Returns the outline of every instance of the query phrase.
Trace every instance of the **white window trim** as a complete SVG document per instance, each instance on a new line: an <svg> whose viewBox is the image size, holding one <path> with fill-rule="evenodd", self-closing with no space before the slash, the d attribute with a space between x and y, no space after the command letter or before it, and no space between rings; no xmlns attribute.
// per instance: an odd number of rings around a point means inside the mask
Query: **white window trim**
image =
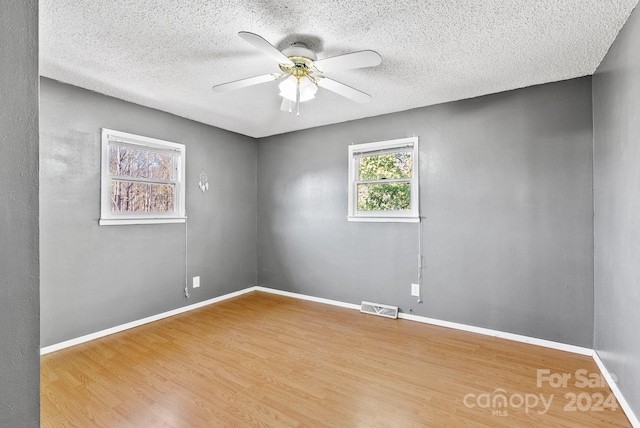
<svg viewBox="0 0 640 428"><path fill-rule="evenodd" d="M102 127L101 188L101 215L98 224L107 226L114 225L151 224L170 223L184 223L186 219L185 202L185 175L186 145L137 135L109 129ZM128 144L167 150L175 150L180 154L176 174L176 212L167 214L158 214L134 213L115 214L111 212L111 175L109 171L108 148L110 140Z"/></svg>
<svg viewBox="0 0 640 428"><path fill-rule="evenodd" d="M348 221L361 222L407 222L416 223L420 221L419 212L419 146L418 137L409 137L399 139L359 144L349 146L348 154L349 158L348 185ZM412 147L413 153L413 164L411 182L411 210L403 211L388 211L366 212L357 210L357 188L356 190L358 167L356 161L356 155L369 152L374 152L387 149L401 148L404 147Z"/></svg>

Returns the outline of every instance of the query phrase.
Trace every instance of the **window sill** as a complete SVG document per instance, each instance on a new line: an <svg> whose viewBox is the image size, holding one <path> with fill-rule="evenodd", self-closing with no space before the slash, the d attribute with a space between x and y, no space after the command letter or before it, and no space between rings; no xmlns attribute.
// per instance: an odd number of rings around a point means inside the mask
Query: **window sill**
<svg viewBox="0 0 640 428"><path fill-rule="evenodd" d="M171 218L142 218L138 219L134 218L112 219L99 219L99 226L129 225L152 224L166 224L185 223L187 217L173 217Z"/></svg>
<svg viewBox="0 0 640 428"><path fill-rule="evenodd" d="M409 223L419 223L421 218L417 217L386 217L352 216L348 216L348 221L353 222L386 222Z"/></svg>

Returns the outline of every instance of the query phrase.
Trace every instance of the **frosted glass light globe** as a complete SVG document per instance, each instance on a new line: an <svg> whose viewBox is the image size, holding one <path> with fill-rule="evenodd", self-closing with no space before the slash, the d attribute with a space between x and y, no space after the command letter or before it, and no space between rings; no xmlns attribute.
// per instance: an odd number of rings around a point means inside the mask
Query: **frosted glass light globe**
<svg viewBox="0 0 640 428"><path fill-rule="evenodd" d="M300 102L304 102L313 99L318 89L316 85L306 76L301 78L298 84L298 80L295 76L290 76L279 84L280 93L279 95L288 100L296 103L296 90L299 83L300 91Z"/></svg>

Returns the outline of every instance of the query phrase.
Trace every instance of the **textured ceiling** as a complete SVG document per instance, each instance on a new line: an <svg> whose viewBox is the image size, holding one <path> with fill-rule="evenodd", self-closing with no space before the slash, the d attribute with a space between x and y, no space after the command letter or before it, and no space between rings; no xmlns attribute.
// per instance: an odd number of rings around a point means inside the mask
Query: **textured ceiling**
<svg viewBox="0 0 640 428"><path fill-rule="evenodd" d="M478 0L456 1L369 0L263 1L231 0L40 0L40 72L44 76L253 137L265 136L403 110L592 74L595 70L638 0ZM371 94L373 98L369 104L359 104L321 88L313 101L301 104L301 117L281 111L276 81L223 94L210 91L214 84L279 71L275 62L236 35L240 31L256 32L280 50L300 41L316 52L319 59L366 49L376 50L384 59L379 67L327 73L327 76Z"/></svg>

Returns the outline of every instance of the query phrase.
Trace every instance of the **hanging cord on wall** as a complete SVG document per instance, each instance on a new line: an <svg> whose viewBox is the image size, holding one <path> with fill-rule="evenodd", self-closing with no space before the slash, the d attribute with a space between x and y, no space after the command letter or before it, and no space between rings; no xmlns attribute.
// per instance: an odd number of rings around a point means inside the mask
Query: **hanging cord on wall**
<svg viewBox="0 0 640 428"><path fill-rule="evenodd" d="M418 246L418 274L417 276L418 280L418 284L422 285L421 284L422 274L422 242L423 230L422 219L423 218L419 217L419 222L418 241L419 239Z"/></svg>
<svg viewBox="0 0 640 428"><path fill-rule="evenodd" d="M422 273L423 251L423 221L424 219L421 214L420 204L418 202L418 261L417 266L418 270L417 279L420 291L420 295L417 302L422 304ZM420 158L418 155L418 164L417 166L419 170L420 165L419 164Z"/></svg>
<svg viewBox="0 0 640 428"><path fill-rule="evenodd" d="M422 285L422 265L423 251L422 247L423 227L422 223L423 219L419 213L418 219L419 217L418 230L418 257L417 270L418 268L417 276L417 280L420 292L417 302L419 303L423 303L422 298L422 292L423 294Z"/></svg>
<svg viewBox="0 0 640 428"><path fill-rule="evenodd" d="M185 270L184 283L184 295L186 299L190 298L190 296L188 288L188 224L186 216L185 217L185 267L184 272Z"/></svg>

